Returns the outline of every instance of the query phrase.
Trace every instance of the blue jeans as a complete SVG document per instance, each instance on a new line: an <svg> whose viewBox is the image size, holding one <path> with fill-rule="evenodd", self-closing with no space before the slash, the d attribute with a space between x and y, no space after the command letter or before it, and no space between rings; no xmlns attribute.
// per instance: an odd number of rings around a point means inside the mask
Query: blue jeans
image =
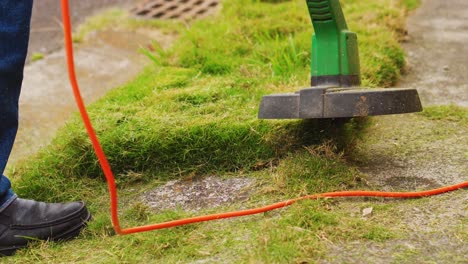
<svg viewBox="0 0 468 264"><path fill-rule="evenodd" d="M32 5L33 0L0 0L0 176L0 211L5 207L14 199L15 195L11 189L10 181L3 175L16 135L18 127L18 103L23 76L23 72L28 46Z"/></svg>

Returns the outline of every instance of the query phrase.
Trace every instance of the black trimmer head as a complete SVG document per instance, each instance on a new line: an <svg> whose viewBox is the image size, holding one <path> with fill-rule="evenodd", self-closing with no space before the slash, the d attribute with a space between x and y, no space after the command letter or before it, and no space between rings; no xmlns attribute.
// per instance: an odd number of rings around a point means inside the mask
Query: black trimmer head
<svg viewBox="0 0 468 264"><path fill-rule="evenodd" d="M277 94L264 96L261 102L259 114L259 118L264 119L303 119L326 118L337 118L367 116L397 114L416 112L420 112L422 108L418 94L415 89L399 89L395 88L389 89L337 88L307 88L299 91L293 94Z"/></svg>
<svg viewBox="0 0 468 264"><path fill-rule="evenodd" d="M291 94L280 94L264 96L260 105L259 118L264 119L289 119L338 118L379 115L398 114L423 111L417 90L413 89L368 89L359 87L361 82L357 38L356 34L348 30L339 0L306 0L307 5L315 32L312 38L311 83L311 88L301 90Z"/></svg>

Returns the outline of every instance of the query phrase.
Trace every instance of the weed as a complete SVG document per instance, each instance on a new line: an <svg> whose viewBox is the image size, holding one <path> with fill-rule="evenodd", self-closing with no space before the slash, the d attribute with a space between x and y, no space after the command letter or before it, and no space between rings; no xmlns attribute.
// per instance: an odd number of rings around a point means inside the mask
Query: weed
<svg viewBox="0 0 468 264"><path fill-rule="evenodd" d="M374 226L376 227L372 227L367 233L364 233L362 237L367 239L379 242L387 240L394 237L394 236L387 228L379 226Z"/></svg>
<svg viewBox="0 0 468 264"><path fill-rule="evenodd" d="M164 62L167 60L167 53L157 42L153 42L151 46L151 50L146 49L142 48L141 52L155 64L159 66L166 66L168 65Z"/></svg>

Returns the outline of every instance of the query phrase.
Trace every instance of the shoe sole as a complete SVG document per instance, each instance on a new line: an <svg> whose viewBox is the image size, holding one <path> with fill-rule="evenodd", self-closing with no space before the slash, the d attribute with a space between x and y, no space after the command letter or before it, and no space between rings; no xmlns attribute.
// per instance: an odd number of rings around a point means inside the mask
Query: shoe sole
<svg viewBox="0 0 468 264"><path fill-rule="evenodd" d="M92 218L91 213L90 215L89 211L85 211L86 215L80 219L82 219L82 222L78 225L72 228L61 234L59 234L49 239L49 241L65 241L70 240L78 236L82 230ZM28 247L26 246L28 245L23 245L19 246L7 247L0 248L0 257L5 256L10 256L14 254L17 250Z"/></svg>
<svg viewBox="0 0 468 264"><path fill-rule="evenodd" d="M16 247L0 248L0 257L5 256L9 256L13 255L16 251L22 248L27 247L25 246L14 246Z"/></svg>

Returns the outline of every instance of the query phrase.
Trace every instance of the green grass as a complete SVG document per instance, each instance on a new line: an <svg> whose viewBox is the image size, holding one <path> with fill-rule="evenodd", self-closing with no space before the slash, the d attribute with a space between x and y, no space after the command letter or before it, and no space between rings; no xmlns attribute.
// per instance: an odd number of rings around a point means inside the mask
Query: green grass
<svg viewBox="0 0 468 264"><path fill-rule="evenodd" d="M405 6L406 4L407 9L411 11L412 10L416 9L421 4L421 0L400 0L400 2L404 4Z"/></svg>
<svg viewBox="0 0 468 264"><path fill-rule="evenodd" d="M468 124L468 108L455 105L444 105L442 106L434 106L424 107L424 111L420 114L431 120L444 120L456 122L459 122L463 124Z"/></svg>
<svg viewBox="0 0 468 264"><path fill-rule="evenodd" d="M244 204L251 207L308 193L358 188L363 186L360 175L341 158L352 149L366 127L366 120L340 121L266 121L257 119L257 110L261 97L266 94L297 90L308 85L312 27L303 1L286 1L276 4L244 0L225 0L221 14L185 25L178 22L148 22L130 19L123 13L115 12L88 23L83 32L89 32L118 22L118 26L139 28L147 27L178 34L179 38L169 50L163 50L155 43L156 52L144 51L152 64L133 81L112 91L90 107L90 115L113 170L124 201L132 201L140 192L171 179L207 175L254 177L264 185ZM186 262L207 259L209 263L224 260L241 263L250 262L276 263L310 261L323 256L327 241L340 242L354 240L382 241L393 237L393 231L377 222L354 217L341 210L337 204L326 201L303 201L286 210L229 221L205 223L129 236L114 236L107 211L106 186L92 148L79 119L76 115L58 134L53 143L15 169L14 184L19 195L45 201L85 199L95 217L81 239L66 243L42 243L21 252L11 260L21 262L35 261L52 262L58 261L102 263L155 261L167 263ZM406 6L391 0L348 0L343 6L350 27L359 37L363 84L370 87L390 86L398 80L405 57L397 41L404 30ZM141 204L128 202L121 205L124 226L131 226L190 216L189 212L171 211L154 214ZM233 210L241 205L236 204L214 211ZM85 33L79 33L78 38L84 38ZM209 209L199 213L214 212Z"/></svg>

